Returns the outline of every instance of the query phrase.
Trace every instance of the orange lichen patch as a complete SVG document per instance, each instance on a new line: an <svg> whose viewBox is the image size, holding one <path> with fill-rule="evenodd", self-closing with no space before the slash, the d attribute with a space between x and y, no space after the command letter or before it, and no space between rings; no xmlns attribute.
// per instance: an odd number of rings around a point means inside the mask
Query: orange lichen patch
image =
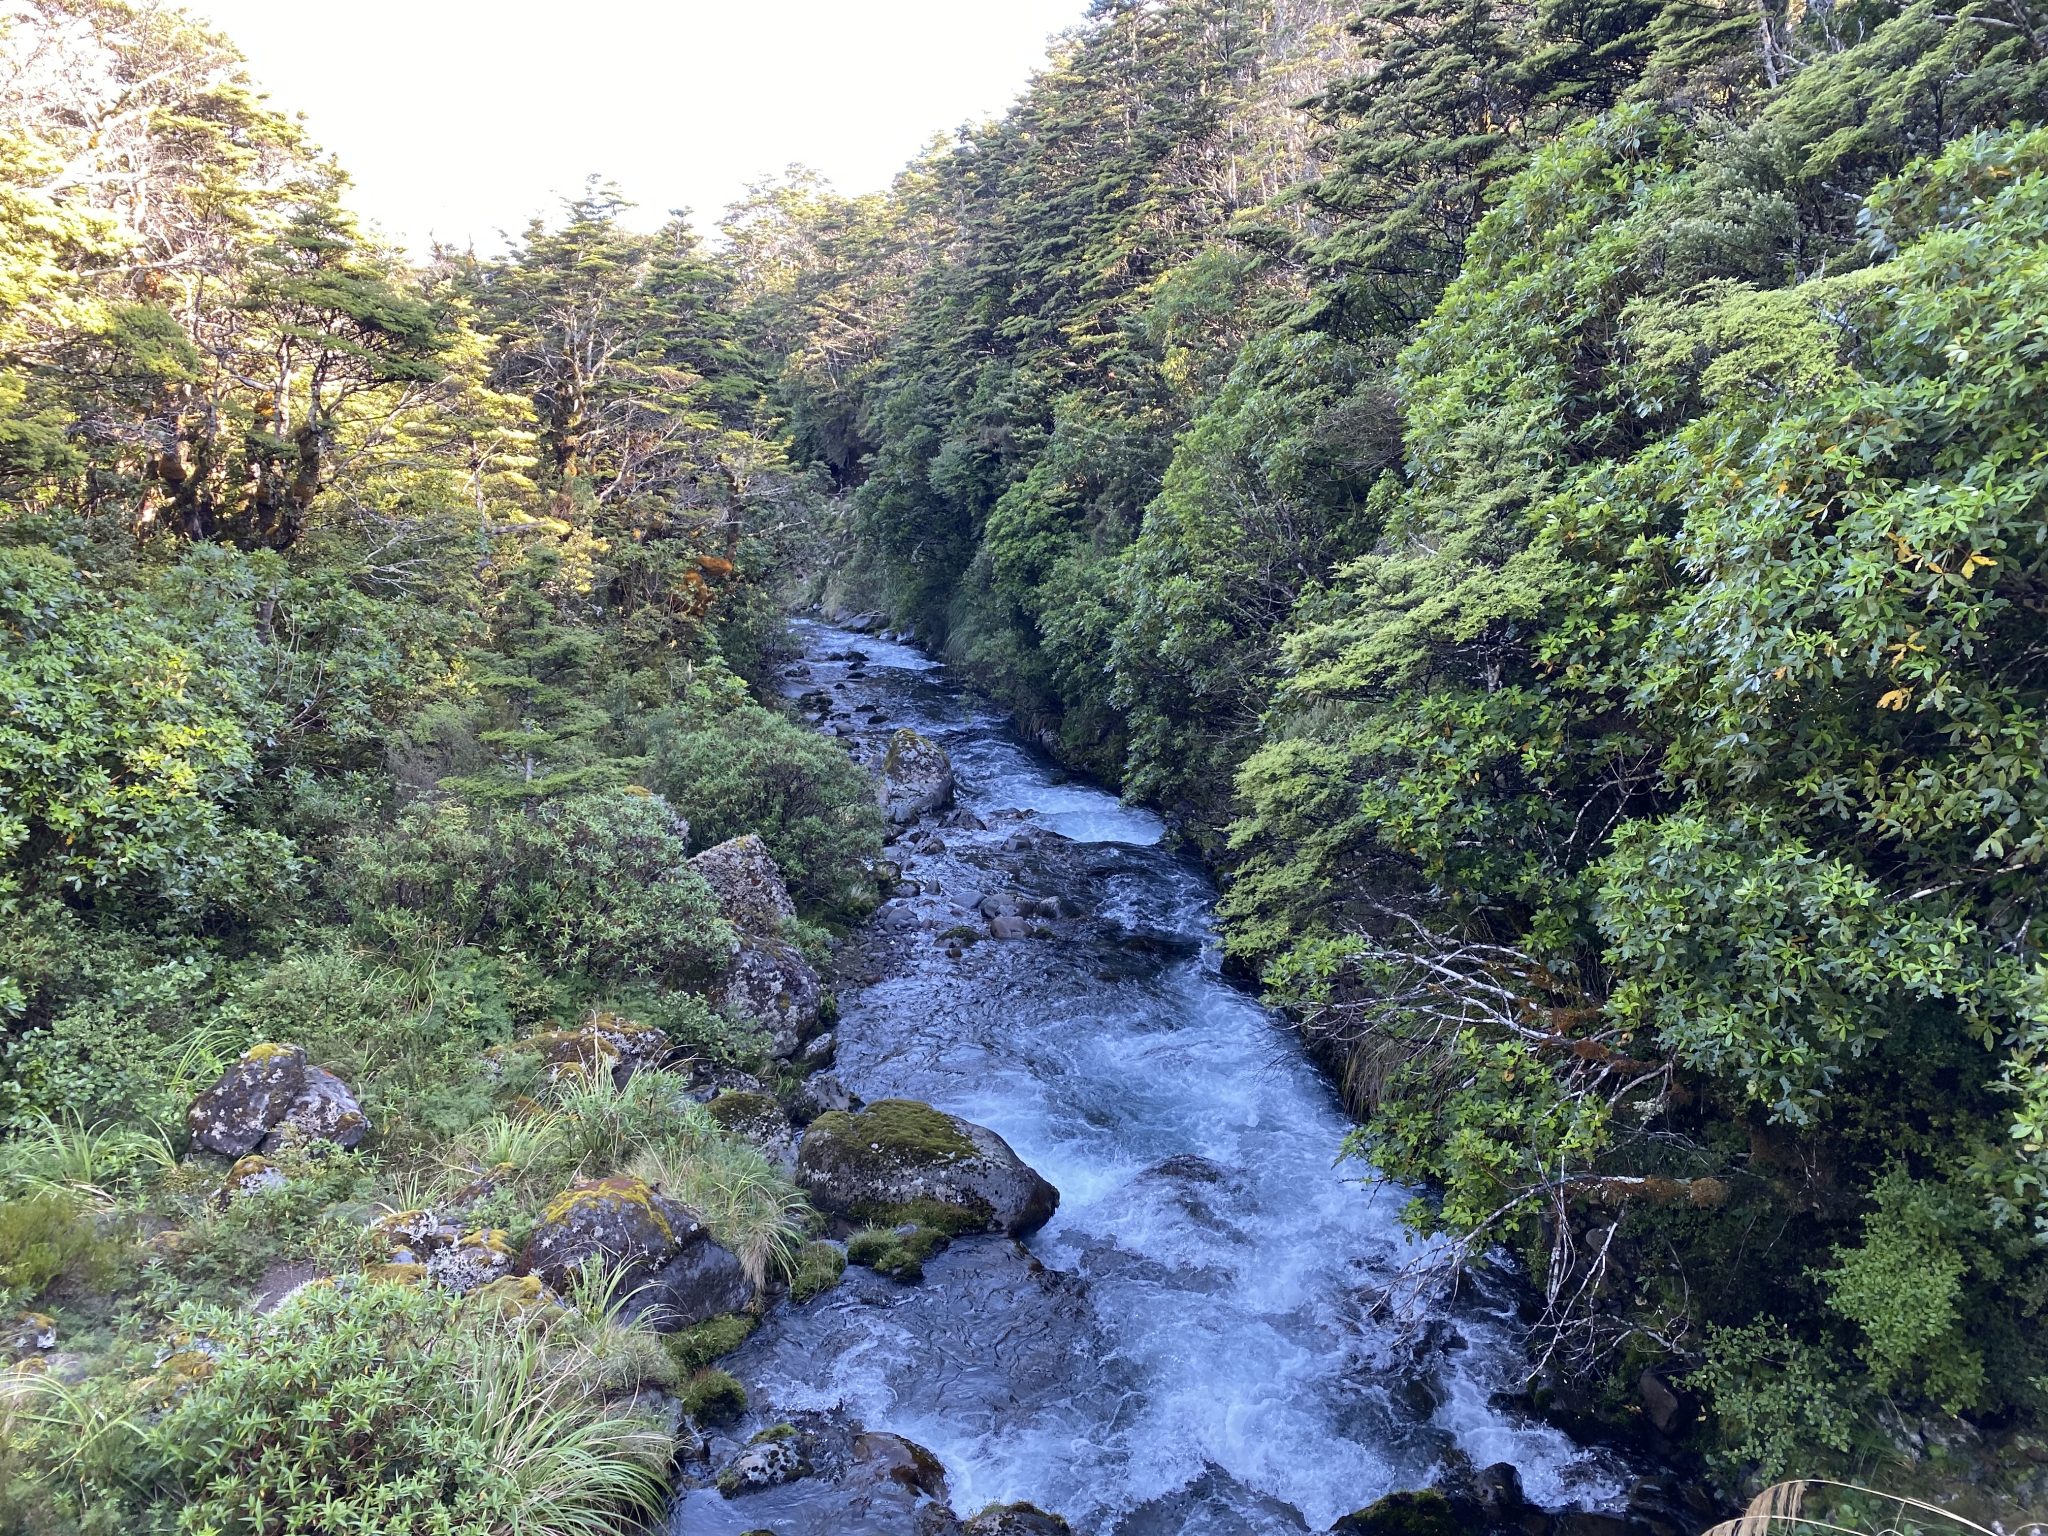
<svg viewBox="0 0 2048 1536"><path fill-rule="evenodd" d="M260 1043L250 1047L243 1054L243 1060L255 1062L264 1062L280 1057L302 1055L301 1049L294 1045L271 1043Z"/></svg>
<svg viewBox="0 0 2048 1536"><path fill-rule="evenodd" d="M509 1245L506 1232L501 1229L475 1229L463 1234L456 1242L457 1249L479 1248L511 1258L514 1254Z"/></svg>

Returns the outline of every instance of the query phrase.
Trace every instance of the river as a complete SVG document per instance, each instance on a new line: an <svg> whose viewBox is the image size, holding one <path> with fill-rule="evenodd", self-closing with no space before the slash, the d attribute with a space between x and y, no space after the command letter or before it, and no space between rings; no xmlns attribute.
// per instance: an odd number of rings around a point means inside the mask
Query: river
<svg viewBox="0 0 2048 1536"><path fill-rule="evenodd" d="M1198 865L1166 848L1162 823L1096 787L1067 780L999 715L916 649L805 622L789 692L829 695L825 724L870 758L893 728L907 724L943 745L956 765L959 816L931 818L890 849L907 885L873 920L839 998L837 1074L863 1098L914 1097L993 1128L1062 1192L1057 1216L1022 1247L1000 1236L958 1241L911 1287L854 1268L840 1287L801 1307L780 1306L727 1366L748 1388L753 1412L738 1433L806 1414L892 1432L927 1447L943 1461L955 1510L1023 1499L1065 1515L1082 1536L1299 1536L1398 1489L1426 1487L1452 1464L1513 1463L1531 1500L1547 1506L1613 1507L1625 1469L1502 1401L1525 1374L1524 1342L1510 1298L1465 1285L1454 1299L1409 1281L1428 1251L1399 1221L1410 1193L1336 1157L1349 1124L1330 1087L1283 1023L1221 974L1213 927L1214 887ZM821 1483L798 1483L728 1501L707 1488L679 1499L670 1536L882 1532ZM975 902L1007 892L1064 903L1027 938L948 945L946 928L986 929Z"/></svg>

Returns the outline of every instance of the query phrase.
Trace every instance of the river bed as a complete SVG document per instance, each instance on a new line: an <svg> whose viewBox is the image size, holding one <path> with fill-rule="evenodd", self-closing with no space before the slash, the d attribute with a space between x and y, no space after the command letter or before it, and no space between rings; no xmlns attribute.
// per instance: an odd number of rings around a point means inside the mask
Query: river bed
<svg viewBox="0 0 2048 1536"><path fill-rule="evenodd" d="M1512 1463L1530 1499L1547 1507L1614 1507L1627 1479L1621 1464L1503 1401L1523 1380L1526 1348L1510 1297L1467 1284L1455 1298L1411 1283L1428 1250L1398 1220L1410 1194L1337 1157L1350 1121L1289 1028L1221 974L1213 927L1214 886L1197 864L1169 850L1160 821L1096 787L1068 780L993 710L916 649L807 622L797 627L807 656L786 680L866 760L905 724L943 745L955 762L958 812L926 819L889 849L906 885L872 920L840 977L837 1075L862 1098L913 1097L993 1128L1062 1192L1057 1215L1024 1245L996 1236L957 1241L911 1286L851 1268L842 1286L801 1307L779 1306L727 1367L747 1386L752 1411L733 1437L792 1417L891 1432L926 1447L942 1461L954 1510L1025 1500L1064 1515L1083 1536L1300 1536L1395 1490L1428 1487L1450 1467ZM822 1479L728 1499L707 1488L680 1497L669 1536L906 1531L896 1507L867 1514ZM947 942L947 930L987 931L978 902L1008 894L1059 906L1029 917L1029 937Z"/></svg>

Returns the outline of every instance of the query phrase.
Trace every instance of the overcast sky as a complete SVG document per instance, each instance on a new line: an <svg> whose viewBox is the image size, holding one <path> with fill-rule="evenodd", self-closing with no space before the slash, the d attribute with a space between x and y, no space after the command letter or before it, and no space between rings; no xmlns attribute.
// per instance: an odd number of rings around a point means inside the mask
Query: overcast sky
<svg viewBox="0 0 2048 1536"><path fill-rule="evenodd" d="M357 0L315 5L283 0L190 0L186 8L211 21L240 47L279 108L303 112L314 135L355 178L357 210L418 251L432 238L486 247L598 171L622 184L649 224L672 207L691 207L706 230L750 182L799 161L823 171L845 192L877 190L936 133L1001 112L1027 83L1052 35L1081 19L1087 0L532 0Z"/></svg>

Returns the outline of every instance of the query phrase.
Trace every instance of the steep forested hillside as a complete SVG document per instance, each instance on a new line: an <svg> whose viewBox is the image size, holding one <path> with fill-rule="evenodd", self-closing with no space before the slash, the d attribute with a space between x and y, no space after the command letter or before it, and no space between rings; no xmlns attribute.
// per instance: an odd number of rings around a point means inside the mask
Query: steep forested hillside
<svg viewBox="0 0 2048 1536"><path fill-rule="evenodd" d="M1361 6L1102 0L1011 115L912 168L886 202L785 185L752 206L741 287L749 321L788 357L779 382L801 445L855 489L839 595L886 609L977 672L1061 753L1169 812L1228 875L1228 945L1326 1052L1363 1121L1355 1149L1430 1190L1412 1215L1477 1259L1506 1248L1530 1266L1559 1404L1669 1417L1670 1384L1706 1409L1696 1440L1730 1476L1880 1467L1905 1478L1967 1477L1982 1442L2024 1447L2048 1403L2048 981L2040 946L2048 568L2048 16L2026 0L1823 6L1395 0Z"/></svg>

